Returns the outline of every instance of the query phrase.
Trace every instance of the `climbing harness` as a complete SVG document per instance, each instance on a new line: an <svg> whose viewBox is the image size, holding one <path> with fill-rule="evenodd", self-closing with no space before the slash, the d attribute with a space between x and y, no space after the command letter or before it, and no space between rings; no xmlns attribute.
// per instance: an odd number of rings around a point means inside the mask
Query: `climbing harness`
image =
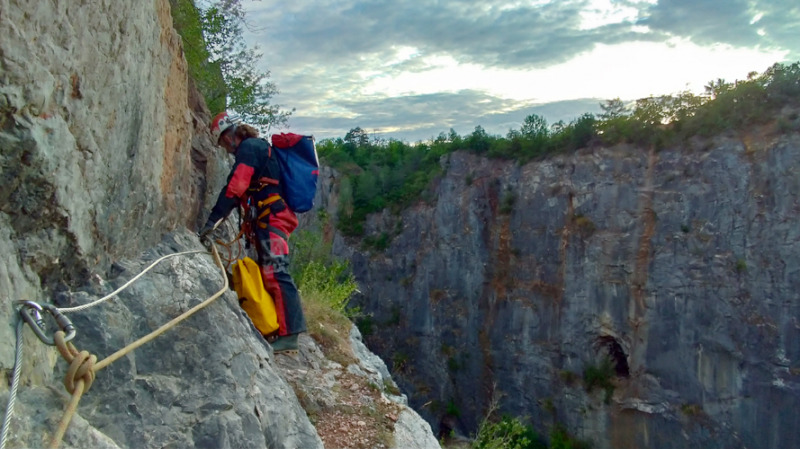
<svg viewBox="0 0 800 449"><path fill-rule="evenodd" d="M222 271L224 284L220 290L208 298L149 334L124 347L97 363L97 357L86 351L79 351L71 342L76 333L75 327L63 313L80 311L99 304L115 296L159 263L167 258L196 253L206 252L202 250L186 251L167 255L158 259L143 271L110 294L88 304L69 308L58 308L50 304L41 305L33 301L18 301L20 317L17 324L16 335L17 339L14 370L11 389L2 428L2 437L0 441L0 449L5 449L8 431L18 388L22 361L22 333L24 324L28 323L36 336L44 343L56 347L61 355L70 365L64 379L65 388L72 395L59 425L51 440L50 448L58 448L77 408L81 397L91 386L98 371L146 343L154 339L217 299L228 290L228 278L216 246L212 244L211 248L215 263ZM59 328L51 338L45 335L44 311L52 316Z"/></svg>

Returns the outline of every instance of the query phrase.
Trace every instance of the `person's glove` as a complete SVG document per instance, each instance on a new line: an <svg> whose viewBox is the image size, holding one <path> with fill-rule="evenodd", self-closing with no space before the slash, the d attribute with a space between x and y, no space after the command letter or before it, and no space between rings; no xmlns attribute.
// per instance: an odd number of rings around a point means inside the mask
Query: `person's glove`
<svg viewBox="0 0 800 449"><path fill-rule="evenodd" d="M203 244L210 244L210 237L215 227L215 223L209 220L201 229L198 234L200 239Z"/></svg>

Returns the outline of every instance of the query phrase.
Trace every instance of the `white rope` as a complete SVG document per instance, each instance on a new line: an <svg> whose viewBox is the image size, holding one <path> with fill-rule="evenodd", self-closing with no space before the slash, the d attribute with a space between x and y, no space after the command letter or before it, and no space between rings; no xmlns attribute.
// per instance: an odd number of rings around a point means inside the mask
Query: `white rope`
<svg viewBox="0 0 800 449"><path fill-rule="evenodd" d="M18 389L22 362L22 339L24 320L19 316L16 331L16 342L15 363L13 373L12 384L6 408L5 416L2 427L2 431L0 439L0 449L5 448L7 440L9 428Z"/></svg>
<svg viewBox="0 0 800 449"><path fill-rule="evenodd" d="M162 257L153 262L151 265L113 292L106 296L90 303L79 306L66 308L58 308L59 311L63 313L75 312L87 309L103 302L115 296L159 263L168 258L183 255L197 253L207 253L207 250L191 250L193 251L188 251L170 254Z"/></svg>

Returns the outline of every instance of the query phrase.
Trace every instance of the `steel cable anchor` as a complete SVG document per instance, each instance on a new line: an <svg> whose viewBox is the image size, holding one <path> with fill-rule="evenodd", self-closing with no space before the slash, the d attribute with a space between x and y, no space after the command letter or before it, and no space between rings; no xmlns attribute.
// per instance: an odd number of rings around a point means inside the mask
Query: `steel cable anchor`
<svg viewBox="0 0 800 449"><path fill-rule="evenodd" d="M52 304L45 304L41 305L33 301L27 300L21 300L16 302L23 307L19 308L19 312L24 321L28 323L36 336L44 343L51 346L56 346L55 338L46 336L47 327L43 318L43 312L47 311L53 318L61 331L65 333L64 341L67 342L73 339L76 333L76 330L72 322Z"/></svg>

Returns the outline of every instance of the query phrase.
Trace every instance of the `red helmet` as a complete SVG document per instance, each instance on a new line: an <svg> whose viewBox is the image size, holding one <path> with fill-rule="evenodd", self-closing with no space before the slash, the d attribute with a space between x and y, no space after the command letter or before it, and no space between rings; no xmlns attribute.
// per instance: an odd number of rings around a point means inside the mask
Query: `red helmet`
<svg viewBox="0 0 800 449"><path fill-rule="evenodd" d="M215 116L211 123L210 128L212 138L215 143L219 144L219 139L223 132L232 127L242 122L239 116L235 114L230 114L224 111Z"/></svg>

